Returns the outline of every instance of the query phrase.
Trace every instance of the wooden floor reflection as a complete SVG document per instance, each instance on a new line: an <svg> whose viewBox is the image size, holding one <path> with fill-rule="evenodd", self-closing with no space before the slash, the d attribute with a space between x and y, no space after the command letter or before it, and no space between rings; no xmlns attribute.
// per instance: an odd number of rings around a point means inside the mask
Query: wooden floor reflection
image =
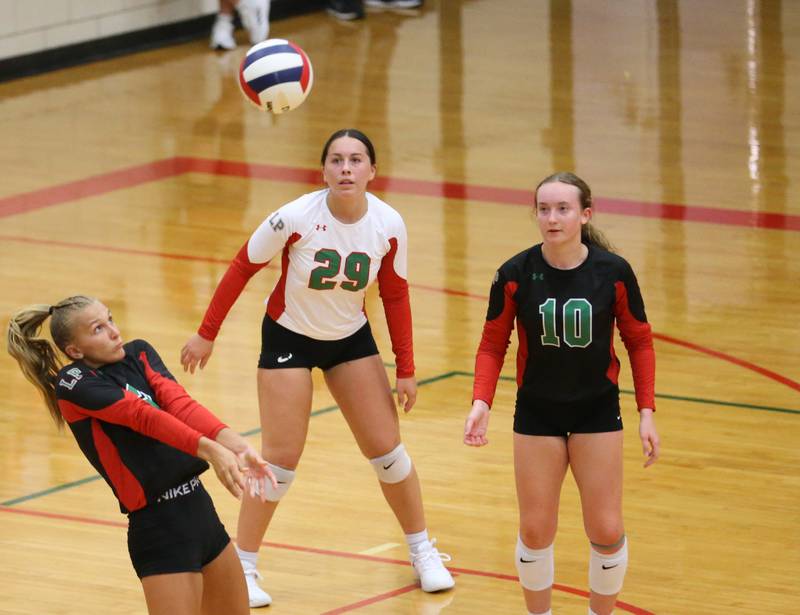
<svg viewBox="0 0 800 615"><path fill-rule="evenodd" d="M326 137L341 126L360 126L376 143L380 177L372 188L402 213L408 227L419 402L402 420L403 436L421 475L430 529L458 573L454 592L427 596L413 586L399 530L318 374L309 439L293 490L281 504L260 563L275 604L264 612L288 615L331 613L418 614L524 613L512 556L517 523L511 459L514 361L508 358L493 414L489 447L475 451L461 445L462 423L470 402L473 363L493 272L504 260L539 240L529 208L532 186L555 169L572 169L589 181L596 195L596 221L637 272L656 337L658 422L665 454L656 467L642 470L629 371L622 372L625 431L625 514L632 556L618 612L672 614L789 613L796 611L800 545L798 442L800 435L800 263L799 151L790 142L800 116L800 12L793 2L741 0L711 6L699 0L594 3L590 0L429 0L418 14L383 11L346 26L320 13L273 23L273 35L299 42L315 66L315 88L301 109L277 118L260 114L244 102L233 79L245 45L227 55L209 52L205 40L0 84L0 123L6 147L0 149L0 313L5 321L17 307L84 292L108 302L128 339L143 337L154 343L177 374L179 347L196 326L228 261L271 209L319 185L318 158ZM142 613L146 608L125 547L124 518L69 436L57 434L36 394L7 355L0 356L0 614ZM179 376L188 389L234 427L258 441L254 375L263 300L277 276L270 268L253 279L228 318L209 367L199 376ZM555 614L584 614L588 553L574 480L564 482L556 557ZM207 475L205 482L230 532L234 531L238 504ZM366 306L386 362L392 359L379 299L371 291Z"/></svg>

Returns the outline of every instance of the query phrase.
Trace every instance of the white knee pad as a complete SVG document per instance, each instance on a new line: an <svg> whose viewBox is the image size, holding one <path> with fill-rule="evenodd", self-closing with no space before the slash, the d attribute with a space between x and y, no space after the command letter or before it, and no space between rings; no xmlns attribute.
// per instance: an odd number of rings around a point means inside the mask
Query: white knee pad
<svg viewBox="0 0 800 615"><path fill-rule="evenodd" d="M531 549L524 544L519 536L515 551L515 561L521 586L529 591L538 591L546 589L553 585L554 579L554 552L552 544L544 549Z"/></svg>
<svg viewBox="0 0 800 615"><path fill-rule="evenodd" d="M589 586L593 592L603 595L614 595L621 591L628 561L627 539L625 539L621 549L614 554L602 554L591 548L589 572Z"/></svg>
<svg viewBox="0 0 800 615"><path fill-rule="evenodd" d="M266 487L265 497L268 501L275 502L279 501L285 494L288 490L295 477L295 471L286 469L268 462L268 466L275 476L278 483L277 490L273 487L270 481L265 481Z"/></svg>
<svg viewBox="0 0 800 615"><path fill-rule="evenodd" d="M392 484L401 482L410 474L412 467L412 462L402 442L395 449L383 456L369 460L381 482Z"/></svg>

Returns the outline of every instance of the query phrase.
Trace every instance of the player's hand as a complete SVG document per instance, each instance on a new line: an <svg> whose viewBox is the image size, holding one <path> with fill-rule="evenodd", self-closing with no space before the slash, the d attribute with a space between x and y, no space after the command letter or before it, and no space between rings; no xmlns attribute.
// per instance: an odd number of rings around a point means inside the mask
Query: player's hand
<svg viewBox="0 0 800 615"><path fill-rule="evenodd" d="M239 456L218 443L204 436L199 439L197 456L207 461L213 468L219 480L234 497L240 499L246 486L244 474L245 468Z"/></svg>
<svg viewBox="0 0 800 615"><path fill-rule="evenodd" d="M653 415L654 411L649 408L642 408L640 411L639 435L641 440L643 453L646 458L643 464L645 468L651 465L657 461L660 455L660 440L657 432Z"/></svg>
<svg viewBox="0 0 800 615"><path fill-rule="evenodd" d="M410 377L406 378L397 378L396 385L397 398L398 406L402 407L405 413L409 412L415 404L417 395L417 385L414 377Z"/></svg>
<svg viewBox="0 0 800 615"><path fill-rule="evenodd" d="M465 422L464 433L464 443L471 446L482 446L488 444L488 440L487 436L490 411L488 404L482 400L474 400L472 407Z"/></svg>
<svg viewBox="0 0 800 615"><path fill-rule="evenodd" d="M273 489L277 490L278 486L276 477L270 469L268 463L252 447L248 446L245 450L239 453L239 457L246 467L245 472L245 479L249 495L254 498L258 497L262 502L266 502L267 482L272 484Z"/></svg>
<svg viewBox="0 0 800 615"><path fill-rule="evenodd" d="M203 369L208 361L213 351L214 342L205 339L198 334L193 334L183 347L181 351L181 356L180 358L184 371L190 371L193 375L198 364L200 369Z"/></svg>

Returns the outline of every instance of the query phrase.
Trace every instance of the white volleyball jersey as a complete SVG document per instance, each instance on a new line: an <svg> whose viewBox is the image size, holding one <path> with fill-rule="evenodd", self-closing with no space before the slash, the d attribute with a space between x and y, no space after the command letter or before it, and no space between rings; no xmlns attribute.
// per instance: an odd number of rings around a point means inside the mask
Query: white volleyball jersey
<svg viewBox="0 0 800 615"><path fill-rule="evenodd" d="M400 215L386 203L367 192L367 212L356 222L349 224L336 220L327 206L328 189L304 195L276 210L257 228L235 258L217 290L199 332L206 339L214 339L225 316L251 276L280 254L281 275L267 301L267 314L281 325L297 333L319 340L338 340L353 334L365 324L364 301L366 289L377 277L398 366L398 373L413 371L413 356L411 338L411 320L407 282L407 237L404 223Z"/></svg>

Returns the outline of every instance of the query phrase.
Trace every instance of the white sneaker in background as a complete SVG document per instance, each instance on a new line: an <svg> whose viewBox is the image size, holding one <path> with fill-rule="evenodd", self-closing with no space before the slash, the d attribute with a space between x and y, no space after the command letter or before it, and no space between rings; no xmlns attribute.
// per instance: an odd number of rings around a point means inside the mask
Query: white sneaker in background
<svg viewBox="0 0 800 615"><path fill-rule="evenodd" d="M451 560L450 556L439 552L435 547L436 539L426 541L410 553L410 558L416 578L419 578L422 589L426 592L436 592L454 587L455 583L450 573L442 563Z"/></svg>
<svg viewBox="0 0 800 615"><path fill-rule="evenodd" d="M216 50L232 50L236 48L236 42L234 38L234 28L232 15L218 14L215 22L212 28L210 40L210 48Z"/></svg>
<svg viewBox="0 0 800 615"><path fill-rule="evenodd" d="M271 604L272 600L271 596L267 593L256 582L262 578L260 574L256 568L251 566L246 562L241 561L246 581L250 608L255 608L267 606Z"/></svg>
<svg viewBox="0 0 800 615"><path fill-rule="evenodd" d="M268 38L269 30L269 22L270 0L240 0L236 7L242 21L243 25L249 34L250 42L254 44L264 41Z"/></svg>

